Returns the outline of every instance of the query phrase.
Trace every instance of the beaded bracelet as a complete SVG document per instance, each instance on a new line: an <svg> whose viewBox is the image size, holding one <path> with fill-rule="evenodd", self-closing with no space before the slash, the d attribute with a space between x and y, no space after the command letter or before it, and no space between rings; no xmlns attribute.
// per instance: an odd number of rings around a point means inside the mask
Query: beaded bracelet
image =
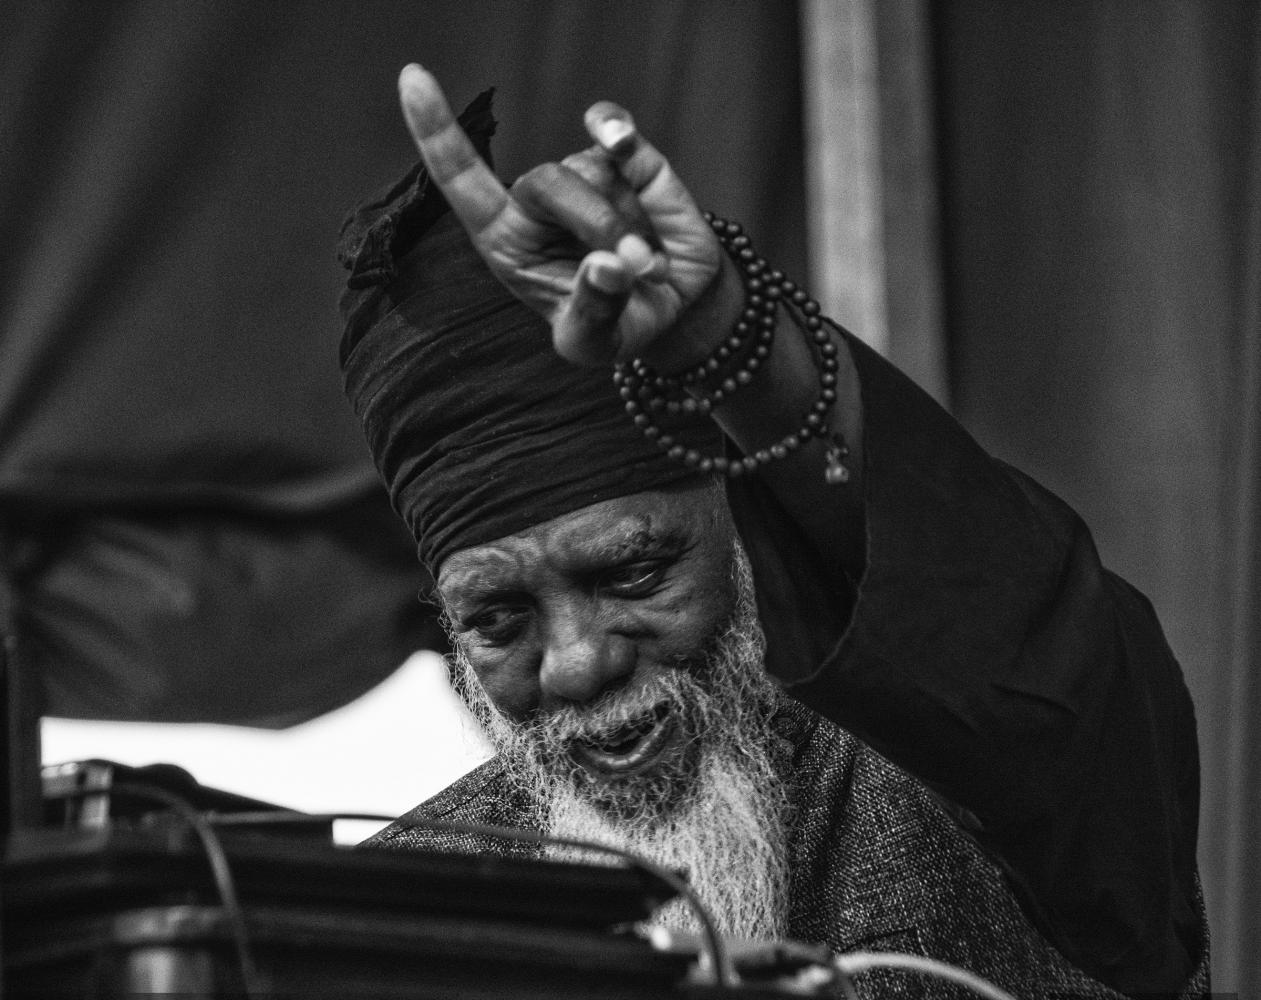
<svg viewBox="0 0 1261 1000"><path fill-rule="evenodd" d="M768 271L765 261L758 257L738 224L705 214L727 253L743 268L748 296L745 310L732 333L708 360L676 377L662 376L638 359L615 367L614 382L633 422L671 458L705 474L715 472L735 479L794 452L813 437L830 439L826 454L825 481L832 485L848 482L851 474L843 462L850 452L839 434L828 430L826 418L837 398L838 350L823 323L819 305L779 270ZM777 306L781 301L802 315L801 324L818 357L820 390L801 426L774 444L738 459L706 456L679 443L655 423L653 412L708 414L742 385L747 385L769 354ZM737 369L716 388L705 391L702 382L720 372L756 328L754 344ZM680 400L664 395L689 391Z"/></svg>
<svg viewBox="0 0 1261 1000"><path fill-rule="evenodd" d="M706 413L726 400L742 386L748 385L769 355L775 331L782 273L769 271L766 261L756 254L739 224L717 219L710 213L704 214L725 250L741 270L747 294L745 307L730 334L706 360L677 376L660 375L641 359L632 359L629 366L615 367L615 383L620 387L630 384L647 389L639 395L651 403L657 395L689 393L691 397L706 404L701 410ZM734 357L738 363L735 371L724 375L724 369ZM712 379L719 379L717 386L706 385ZM673 412L679 412L667 402L663 404Z"/></svg>

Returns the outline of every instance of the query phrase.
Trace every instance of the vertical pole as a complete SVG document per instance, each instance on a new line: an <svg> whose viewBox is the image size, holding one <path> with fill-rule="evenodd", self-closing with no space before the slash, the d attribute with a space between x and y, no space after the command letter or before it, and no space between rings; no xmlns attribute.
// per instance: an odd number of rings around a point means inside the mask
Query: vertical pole
<svg viewBox="0 0 1261 1000"><path fill-rule="evenodd" d="M801 17L806 153L807 219L812 289L826 312L882 354L888 354L888 329L885 290L880 145L880 99L877 72L875 0L802 0Z"/></svg>
<svg viewBox="0 0 1261 1000"><path fill-rule="evenodd" d="M942 404L949 404L940 246L940 218L930 21L926 0L801 0L808 237L811 260L811 285L826 312L896 364Z"/></svg>

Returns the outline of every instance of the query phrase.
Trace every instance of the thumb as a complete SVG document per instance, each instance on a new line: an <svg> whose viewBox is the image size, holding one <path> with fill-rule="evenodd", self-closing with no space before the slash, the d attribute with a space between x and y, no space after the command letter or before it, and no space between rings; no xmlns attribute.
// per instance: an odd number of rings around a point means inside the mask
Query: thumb
<svg viewBox="0 0 1261 1000"><path fill-rule="evenodd" d="M553 341L557 353L572 363L588 366L595 366L612 363L621 347L617 324L629 298L635 279L626 262L616 254L608 251L596 250L586 255L580 263L574 278L574 288L553 320Z"/></svg>

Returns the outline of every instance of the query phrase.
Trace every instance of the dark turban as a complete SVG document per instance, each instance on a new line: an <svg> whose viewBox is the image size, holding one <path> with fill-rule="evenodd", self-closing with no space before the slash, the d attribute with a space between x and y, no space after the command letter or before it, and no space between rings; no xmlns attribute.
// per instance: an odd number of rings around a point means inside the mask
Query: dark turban
<svg viewBox="0 0 1261 1000"><path fill-rule="evenodd" d="M685 481L697 474L667 457L633 425L606 369L579 368L555 355L546 323L509 293L486 266L420 165L381 197L358 208L344 225L340 256L351 273L341 307L346 326L340 350L344 384L394 506L413 533L421 559L434 573L451 552L500 538L597 502ZM487 91L459 119L485 159L494 125ZM699 419L668 428L683 444L717 454L721 439L713 421Z"/></svg>

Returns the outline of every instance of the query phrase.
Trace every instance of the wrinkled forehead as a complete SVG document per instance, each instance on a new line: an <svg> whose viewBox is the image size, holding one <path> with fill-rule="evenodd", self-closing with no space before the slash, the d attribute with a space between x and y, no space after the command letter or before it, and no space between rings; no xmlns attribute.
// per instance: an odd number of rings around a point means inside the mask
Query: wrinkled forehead
<svg viewBox="0 0 1261 1000"><path fill-rule="evenodd" d="M725 546L730 544L730 523L721 492L706 482L674 488L641 492L596 503L543 522L521 532L456 551L444 560L437 575L438 590L446 594L465 590L492 576L520 575L542 566L563 570L613 564L649 554L661 547Z"/></svg>

